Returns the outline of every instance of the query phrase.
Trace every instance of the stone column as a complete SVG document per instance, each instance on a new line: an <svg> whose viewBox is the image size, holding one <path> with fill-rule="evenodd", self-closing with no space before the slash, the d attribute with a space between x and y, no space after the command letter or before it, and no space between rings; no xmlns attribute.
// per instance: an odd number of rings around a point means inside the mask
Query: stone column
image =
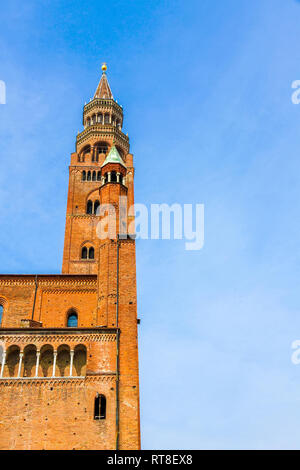
<svg viewBox="0 0 300 470"><path fill-rule="evenodd" d="M108 172L108 182L111 182L111 172Z"/></svg>
<svg viewBox="0 0 300 470"><path fill-rule="evenodd" d="M23 356L23 352L20 352L19 360L18 371L17 377L20 378L22 365Z"/></svg>
<svg viewBox="0 0 300 470"><path fill-rule="evenodd" d="M38 377L39 361L40 359L40 351L37 351L36 367L35 373L35 377Z"/></svg>
<svg viewBox="0 0 300 470"><path fill-rule="evenodd" d="M57 355L57 351L54 351L54 355L53 370L52 377L55 377L56 361Z"/></svg>
<svg viewBox="0 0 300 470"><path fill-rule="evenodd" d="M70 377L72 377L73 367L73 366L74 350L71 350L70 353Z"/></svg>
<svg viewBox="0 0 300 470"><path fill-rule="evenodd" d="M2 363L1 368L0 377L2 378L3 376L5 363L6 357L6 351L3 351Z"/></svg>
<svg viewBox="0 0 300 470"><path fill-rule="evenodd" d="M120 173L117 173L117 181L119 184L120 180Z"/></svg>

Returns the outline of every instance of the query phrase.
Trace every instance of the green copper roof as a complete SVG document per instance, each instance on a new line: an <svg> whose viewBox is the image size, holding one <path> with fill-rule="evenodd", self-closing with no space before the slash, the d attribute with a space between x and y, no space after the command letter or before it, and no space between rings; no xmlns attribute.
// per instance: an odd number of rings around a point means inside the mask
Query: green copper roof
<svg viewBox="0 0 300 470"><path fill-rule="evenodd" d="M102 167L109 163L115 163L123 165L126 169L126 166L123 161L115 145L113 145L104 162L102 165Z"/></svg>

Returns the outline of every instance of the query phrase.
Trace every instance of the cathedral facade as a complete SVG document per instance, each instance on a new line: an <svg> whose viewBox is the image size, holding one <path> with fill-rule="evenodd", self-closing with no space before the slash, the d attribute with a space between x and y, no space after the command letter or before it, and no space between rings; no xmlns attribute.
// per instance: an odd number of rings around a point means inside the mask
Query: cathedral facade
<svg viewBox="0 0 300 470"><path fill-rule="evenodd" d="M123 120L123 109L113 97L108 81L105 63L102 67L102 76L93 99L83 107L83 131L76 137L76 152L71 154L62 275L0 275L0 449L79 449L140 449L139 389L136 274L134 227L134 215L129 209L134 203L134 177L133 156L130 152L129 137L122 132ZM115 221L115 230L105 231L113 217Z"/></svg>

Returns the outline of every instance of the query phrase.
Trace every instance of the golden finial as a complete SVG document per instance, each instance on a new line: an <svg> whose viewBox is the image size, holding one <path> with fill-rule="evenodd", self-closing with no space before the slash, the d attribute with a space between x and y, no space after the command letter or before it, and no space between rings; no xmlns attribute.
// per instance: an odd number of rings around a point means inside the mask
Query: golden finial
<svg viewBox="0 0 300 470"><path fill-rule="evenodd" d="M103 73L105 73L107 69L107 64L105 63L103 63L101 68L102 68Z"/></svg>

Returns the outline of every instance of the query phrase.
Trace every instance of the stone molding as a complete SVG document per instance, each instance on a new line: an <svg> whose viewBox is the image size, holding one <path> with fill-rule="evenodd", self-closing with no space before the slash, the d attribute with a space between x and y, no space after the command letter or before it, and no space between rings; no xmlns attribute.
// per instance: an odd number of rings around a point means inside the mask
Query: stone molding
<svg viewBox="0 0 300 470"><path fill-rule="evenodd" d="M51 273L48 278L44 275L38 276L38 284L40 288L45 287L51 287L56 286L60 288L72 286L88 286L96 287L97 283L97 275L76 275L72 278L65 278L69 275L59 275L56 279L51 278ZM0 286L35 286L35 276L33 275L24 276L20 276L0 275Z"/></svg>
<svg viewBox="0 0 300 470"><path fill-rule="evenodd" d="M56 343L61 344L73 342L79 343L96 342L112 342L116 341L116 334L92 334L94 333L86 334L44 334L42 328L40 331L27 335L21 333L19 334L14 334L0 335L0 342L3 342L7 344L11 344L15 343L20 344L31 344L42 343L47 344Z"/></svg>
<svg viewBox="0 0 300 470"><path fill-rule="evenodd" d="M32 388L41 387L48 388L54 385L56 389L60 386L66 387L79 386L84 387L89 384L101 382L111 383L115 381L115 372L106 374L81 377L60 377L30 378L4 378L0 379L0 388L7 387L34 387Z"/></svg>

